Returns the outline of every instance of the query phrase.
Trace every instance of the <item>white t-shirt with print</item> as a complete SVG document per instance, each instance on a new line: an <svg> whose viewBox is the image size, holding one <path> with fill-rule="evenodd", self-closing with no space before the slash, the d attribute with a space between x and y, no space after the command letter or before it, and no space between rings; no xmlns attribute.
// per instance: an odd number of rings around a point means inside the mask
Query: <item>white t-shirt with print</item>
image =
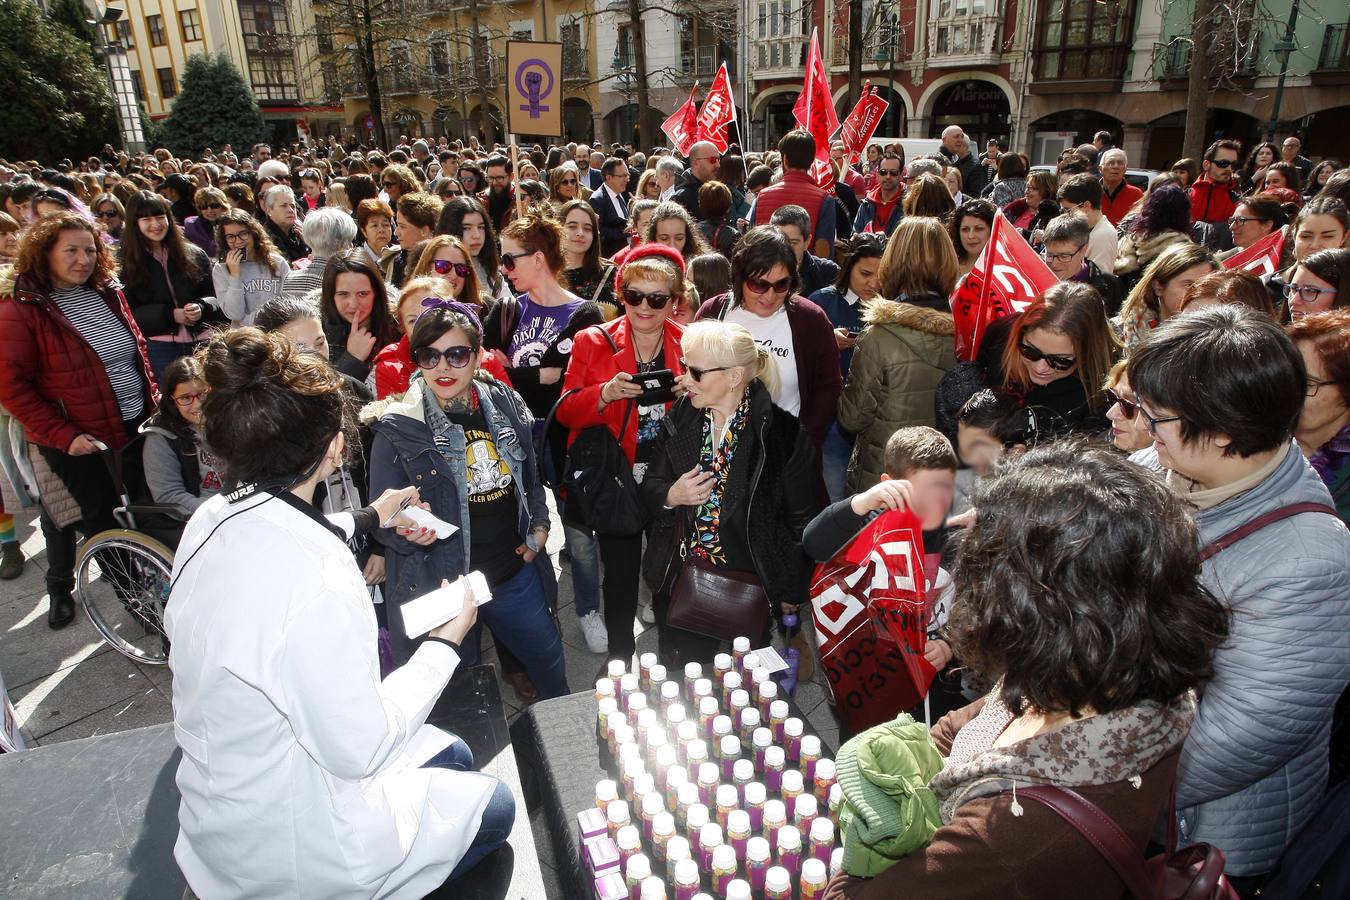
<svg viewBox="0 0 1350 900"><path fill-rule="evenodd" d="M758 316L740 305L726 312L725 321L743 326L749 331L759 345L767 350L777 364L780 387L774 398L775 404L794 415L800 415L801 403L795 352L790 325L785 307L780 307L777 312L767 318Z"/></svg>

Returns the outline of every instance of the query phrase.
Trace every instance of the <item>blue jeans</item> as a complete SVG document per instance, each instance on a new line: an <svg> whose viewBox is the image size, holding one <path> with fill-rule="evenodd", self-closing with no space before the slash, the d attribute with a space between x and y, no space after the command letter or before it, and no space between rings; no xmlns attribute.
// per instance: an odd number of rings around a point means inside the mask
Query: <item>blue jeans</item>
<svg viewBox="0 0 1350 900"><path fill-rule="evenodd" d="M594 533L583 527L569 523L565 511L565 502L558 491L554 492L555 499L564 530L565 545L569 555L576 615L581 617L600 609L600 556L598 542Z"/></svg>
<svg viewBox="0 0 1350 900"><path fill-rule="evenodd" d="M479 622L490 627L496 641L504 645L524 663L531 681L544 699L566 695L569 691L566 674L561 636L548 604L539 575L534 565L524 564L516 575L506 582L493 588L493 600L479 608ZM464 664L475 665L479 657L481 627L475 626L465 640L461 648Z"/></svg>
<svg viewBox="0 0 1350 900"><path fill-rule="evenodd" d="M473 841L450 876L451 881L465 874L489 854L503 845L509 836L514 823L516 804L513 796L504 783L493 779L496 783L491 797L483 813L478 831ZM473 771L474 762L472 752L463 740L457 740L423 765L422 768L446 768L466 772ZM491 778L482 774L481 778Z"/></svg>
<svg viewBox="0 0 1350 900"><path fill-rule="evenodd" d="M835 503L848 495L847 484L847 469L853 449L854 439L835 421L831 425L822 445L821 458L823 475L830 501Z"/></svg>

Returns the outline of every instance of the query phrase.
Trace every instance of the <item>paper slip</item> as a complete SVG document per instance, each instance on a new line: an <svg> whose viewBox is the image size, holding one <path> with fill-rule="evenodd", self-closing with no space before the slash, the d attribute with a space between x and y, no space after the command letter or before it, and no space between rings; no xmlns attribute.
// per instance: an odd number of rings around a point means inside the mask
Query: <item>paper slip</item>
<svg viewBox="0 0 1350 900"><path fill-rule="evenodd" d="M443 624L456 618L464 607L464 593L460 582L456 580L448 585L402 604L401 610L407 635L412 638L418 637ZM474 571L465 576L465 581L474 595L476 607L491 600L491 593L482 572Z"/></svg>
<svg viewBox="0 0 1350 900"><path fill-rule="evenodd" d="M433 530L440 541L452 536L459 528L437 517L429 511L419 507L411 505L401 510L401 514L412 520L416 525Z"/></svg>
<svg viewBox="0 0 1350 900"><path fill-rule="evenodd" d="M776 649L770 646L752 652L759 657L759 660L771 676L780 672L788 670L789 666Z"/></svg>

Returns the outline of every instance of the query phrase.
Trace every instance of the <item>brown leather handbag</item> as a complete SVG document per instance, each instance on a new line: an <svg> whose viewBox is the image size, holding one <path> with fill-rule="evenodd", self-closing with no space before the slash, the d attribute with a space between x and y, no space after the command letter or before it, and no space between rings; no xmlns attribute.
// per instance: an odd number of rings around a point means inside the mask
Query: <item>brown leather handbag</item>
<svg viewBox="0 0 1350 900"><path fill-rule="evenodd" d="M672 590L667 616L667 625L726 641L742 636L758 641L765 631L771 611L770 601L759 579L753 574L722 570L693 553L684 553L680 573Z"/></svg>

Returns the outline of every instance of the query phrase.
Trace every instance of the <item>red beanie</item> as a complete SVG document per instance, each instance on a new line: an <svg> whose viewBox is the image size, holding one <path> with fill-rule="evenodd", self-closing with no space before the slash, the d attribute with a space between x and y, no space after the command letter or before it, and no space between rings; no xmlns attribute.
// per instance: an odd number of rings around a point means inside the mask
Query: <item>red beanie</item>
<svg viewBox="0 0 1350 900"><path fill-rule="evenodd" d="M625 248L621 259L616 260L618 267L616 272L614 285L616 295L621 294L623 274L629 264L640 259L658 257L673 263L682 275L685 269L685 261L683 255L677 250L665 244L654 242L648 242L635 247Z"/></svg>

